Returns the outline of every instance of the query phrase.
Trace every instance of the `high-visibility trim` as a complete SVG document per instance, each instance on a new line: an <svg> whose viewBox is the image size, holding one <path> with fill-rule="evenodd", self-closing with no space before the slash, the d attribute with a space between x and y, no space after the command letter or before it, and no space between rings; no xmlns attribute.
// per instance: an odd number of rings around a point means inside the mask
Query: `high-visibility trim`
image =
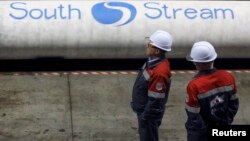
<svg viewBox="0 0 250 141"><path fill-rule="evenodd" d="M200 107L192 107L186 104L185 106L186 110L192 113L197 113L195 114L200 113Z"/></svg>
<svg viewBox="0 0 250 141"><path fill-rule="evenodd" d="M150 91L148 91L148 95L149 97L158 98L165 98L165 93L161 93Z"/></svg>
<svg viewBox="0 0 250 141"><path fill-rule="evenodd" d="M237 94L233 94L230 99L230 100L234 100L238 99L238 94L236 93Z"/></svg>
<svg viewBox="0 0 250 141"><path fill-rule="evenodd" d="M142 68L143 69L147 68L146 67L146 63L145 62Z"/></svg>
<svg viewBox="0 0 250 141"><path fill-rule="evenodd" d="M150 76L146 70L143 71L143 75L147 81L148 80L150 79Z"/></svg>
<svg viewBox="0 0 250 141"><path fill-rule="evenodd" d="M234 86L232 85L228 85L230 86L225 86L217 88L211 90L206 92L206 93L199 94L197 97L200 99L206 98L219 93L228 92L233 90L234 88Z"/></svg>

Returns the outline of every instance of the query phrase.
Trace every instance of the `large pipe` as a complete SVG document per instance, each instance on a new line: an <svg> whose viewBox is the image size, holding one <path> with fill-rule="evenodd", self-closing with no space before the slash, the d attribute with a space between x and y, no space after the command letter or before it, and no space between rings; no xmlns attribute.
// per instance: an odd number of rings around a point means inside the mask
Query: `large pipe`
<svg viewBox="0 0 250 141"><path fill-rule="evenodd" d="M113 2L93 1L0 1L0 59L13 58L27 58L52 56L61 56L67 58L137 58L144 57L144 53L143 49L145 42L145 38L155 31L159 29L165 30L171 33L174 39L173 45L173 52L168 55L172 58L183 58L188 52L192 45L195 41L204 40L210 41L216 48L219 53L219 57L226 58L250 58L249 52L250 50L250 28L249 24L250 6L250 2L246 1L148 1L133 1L117 1Z"/></svg>

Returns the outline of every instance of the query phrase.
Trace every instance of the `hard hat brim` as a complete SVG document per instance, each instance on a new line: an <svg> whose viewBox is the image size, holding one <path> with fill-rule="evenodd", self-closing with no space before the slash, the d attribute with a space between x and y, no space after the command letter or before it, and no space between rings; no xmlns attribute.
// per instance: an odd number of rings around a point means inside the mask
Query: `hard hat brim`
<svg viewBox="0 0 250 141"><path fill-rule="evenodd" d="M188 61L200 63L212 62L213 61L217 58L217 52L214 57L208 60L196 60L192 58L190 54L186 56L186 60Z"/></svg>
<svg viewBox="0 0 250 141"><path fill-rule="evenodd" d="M193 59L190 55L189 53L186 57L186 60L189 61L193 61Z"/></svg>
<svg viewBox="0 0 250 141"><path fill-rule="evenodd" d="M160 49L164 51L170 52L171 50L171 48L168 49L164 48L161 47L157 45L152 42L153 43L149 43L155 47Z"/></svg>

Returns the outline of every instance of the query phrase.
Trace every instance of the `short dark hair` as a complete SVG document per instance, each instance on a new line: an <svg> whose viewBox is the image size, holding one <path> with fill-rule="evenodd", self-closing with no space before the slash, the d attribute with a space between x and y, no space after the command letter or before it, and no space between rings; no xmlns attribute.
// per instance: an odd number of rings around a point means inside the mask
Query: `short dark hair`
<svg viewBox="0 0 250 141"><path fill-rule="evenodd" d="M197 65L202 66L210 65L215 61L212 61L208 62L193 62Z"/></svg>

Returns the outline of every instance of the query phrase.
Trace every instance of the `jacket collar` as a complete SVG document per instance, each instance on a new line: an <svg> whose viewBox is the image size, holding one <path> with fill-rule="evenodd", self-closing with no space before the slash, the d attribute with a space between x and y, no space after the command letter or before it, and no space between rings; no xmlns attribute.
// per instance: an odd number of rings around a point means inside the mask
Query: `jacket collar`
<svg viewBox="0 0 250 141"><path fill-rule="evenodd" d="M197 73L194 77L195 78L208 74L212 74L213 73L218 69L214 68L212 69L206 70L202 70Z"/></svg>
<svg viewBox="0 0 250 141"><path fill-rule="evenodd" d="M146 63L147 68L152 68L159 64L162 60L164 60L165 57L163 57L157 58L159 57L155 58L151 58L149 57Z"/></svg>

